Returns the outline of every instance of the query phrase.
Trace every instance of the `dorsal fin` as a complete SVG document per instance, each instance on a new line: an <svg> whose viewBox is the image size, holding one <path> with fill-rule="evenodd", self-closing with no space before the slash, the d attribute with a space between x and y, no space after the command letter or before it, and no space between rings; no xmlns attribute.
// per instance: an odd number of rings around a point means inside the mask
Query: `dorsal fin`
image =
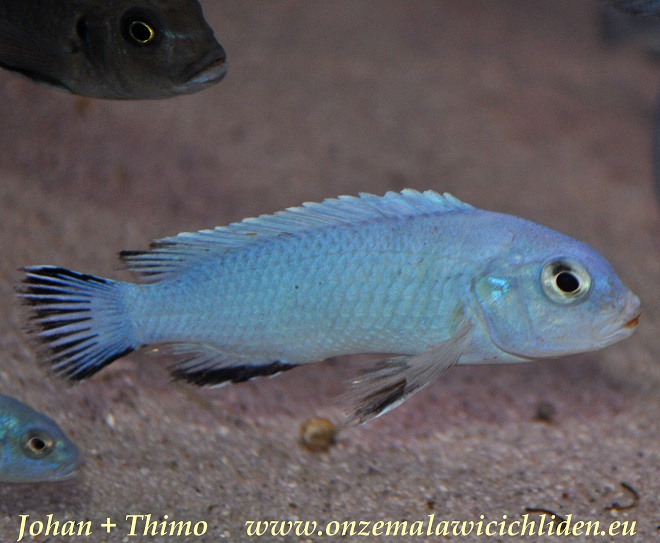
<svg viewBox="0 0 660 543"><path fill-rule="evenodd" d="M129 270L137 274L143 282L152 282L167 280L183 270L229 251L238 249L282 235L292 235L340 225L355 225L365 222L455 212L464 212L476 209L447 193L442 195L430 190L423 192L405 188L401 193L389 192L382 197L362 192L359 196L341 196L318 203L307 202L298 207L289 208L271 215L263 215L226 226L163 238L152 242L148 251L123 251L119 254Z"/></svg>

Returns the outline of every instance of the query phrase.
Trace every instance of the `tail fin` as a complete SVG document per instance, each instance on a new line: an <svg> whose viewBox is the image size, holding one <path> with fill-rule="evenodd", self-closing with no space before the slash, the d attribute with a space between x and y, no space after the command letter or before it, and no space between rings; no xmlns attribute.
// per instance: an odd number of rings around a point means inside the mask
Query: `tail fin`
<svg viewBox="0 0 660 543"><path fill-rule="evenodd" d="M30 311L28 332L38 345L40 357L50 367L56 376L72 380L81 380L91 376L113 361L129 353L138 347L123 308L122 283L51 266L36 266L23 268L26 274L23 284L18 290L18 295Z"/></svg>

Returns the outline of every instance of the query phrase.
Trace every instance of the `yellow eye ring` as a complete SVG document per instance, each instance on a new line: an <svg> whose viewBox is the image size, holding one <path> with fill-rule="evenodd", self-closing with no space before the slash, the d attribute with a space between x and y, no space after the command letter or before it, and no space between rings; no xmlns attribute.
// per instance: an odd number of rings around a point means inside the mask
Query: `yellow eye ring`
<svg viewBox="0 0 660 543"><path fill-rule="evenodd" d="M545 264L541 272L541 285L545 294L552 300L559 303L566 304L573 303L581 299L589 292L591 285L591 277L585 267L571 259L561 258L549 262Z"/></svg>
<svg viewBox="0 0 660 543"><path fill-rule="evenodd" d="M128 31L131 38L136 42L140 44L147 44L151 42L155 38L156 34L154 30L150 25L143 21L137 20L130 23Z"/></svg>

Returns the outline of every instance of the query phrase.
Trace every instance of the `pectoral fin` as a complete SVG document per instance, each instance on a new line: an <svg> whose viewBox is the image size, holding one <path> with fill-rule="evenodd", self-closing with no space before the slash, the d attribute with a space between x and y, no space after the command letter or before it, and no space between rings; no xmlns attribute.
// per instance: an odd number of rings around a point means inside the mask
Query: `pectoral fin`
<svg viewBox="0 0 660 543"><path fill-rule="evenodd" d="M434 346L419 354L411 356L399 356L383 360L367 370L364 375L352 381L354 389L346 395L351 402L357 404L346 424L354 422L362 424L397 407L414 394L432 383L451 367L457 363L465 348L472 325L470 321L464 320L450 339Z"/></svg>

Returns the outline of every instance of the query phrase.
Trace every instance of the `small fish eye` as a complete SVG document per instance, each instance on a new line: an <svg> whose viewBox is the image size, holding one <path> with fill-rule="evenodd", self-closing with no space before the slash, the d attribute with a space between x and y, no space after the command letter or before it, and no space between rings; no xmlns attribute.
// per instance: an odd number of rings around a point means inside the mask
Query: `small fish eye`
<svg viewBox="0 0 660 543"><path fill-rule="evenodd" d="M49 435L42 431L38 430L34 431L30 431L23 435L22 440L22 447L26 454L35 459L42 458L46 456L52 452L54 445L54 441Z"/></svg>
<svg viewBox="0 0 660 543"><path fill-rule="evenodd" d="M150 25L143 21L136 20L131 22L128 28L128 32L131 38L136 42L140 44L147 44L151 42L155 38L156 34L154 29Z"/></svg>
<svg viewBox="0 0 660 543"><path fill-rule="evenodd" d="M585 267L578 263L569 259L562 259L547 263L543 268L541 274L541 285L546 295L552 300L559 303L566 304L575 302L583 298L587 293L591 286L591 278Z"/></svg>

